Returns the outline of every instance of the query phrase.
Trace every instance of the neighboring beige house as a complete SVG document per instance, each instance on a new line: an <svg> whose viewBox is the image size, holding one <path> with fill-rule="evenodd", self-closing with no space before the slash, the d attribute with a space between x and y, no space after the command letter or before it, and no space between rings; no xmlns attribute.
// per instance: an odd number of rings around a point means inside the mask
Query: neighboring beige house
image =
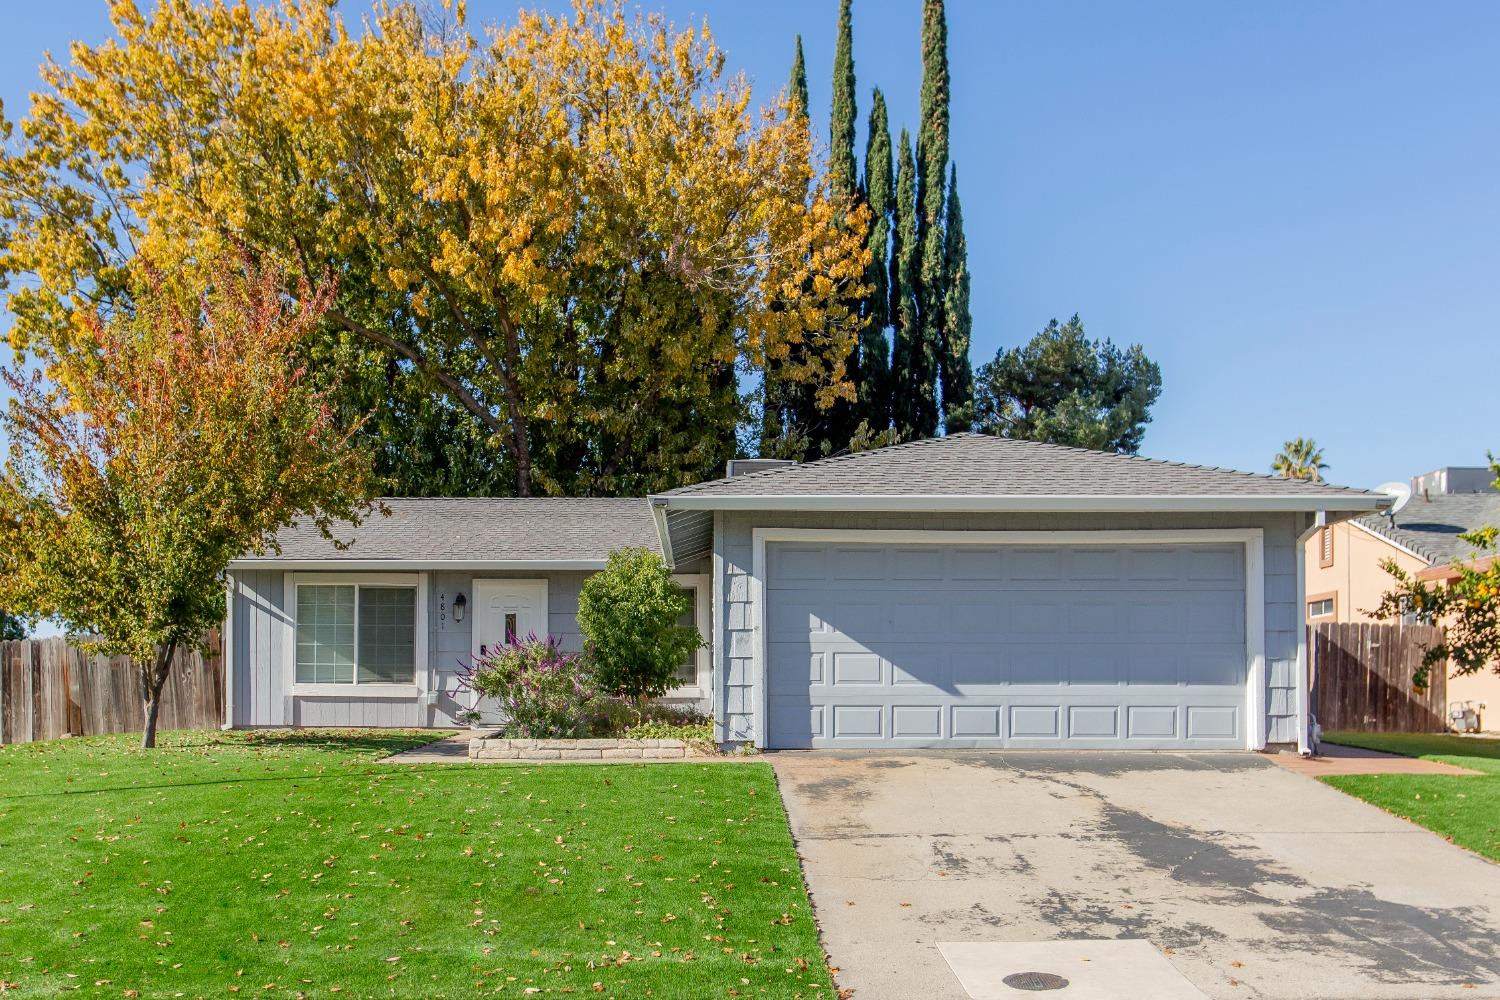
<svg viewBox="0 0 1500 1000"><path fill-rule="evenodd" d="M1441 579L1454 561L1468 558L1473 550L1457 536L1486 525L1500 525L1500 492L1493 487L1491 470L1480 467L1445 467L1412 479L1412 499L1397 514L1372 514L1328 526L1314 533L1307 543L1305 617L1308 623L1375 621L1373 613L1393 582L1381 563L1392 559L1401 569L1428 579ZM1500 729L1500 676L1491 671L1448 680L1448 702L1472 701L1480 705L1485 730Z"/></svg>

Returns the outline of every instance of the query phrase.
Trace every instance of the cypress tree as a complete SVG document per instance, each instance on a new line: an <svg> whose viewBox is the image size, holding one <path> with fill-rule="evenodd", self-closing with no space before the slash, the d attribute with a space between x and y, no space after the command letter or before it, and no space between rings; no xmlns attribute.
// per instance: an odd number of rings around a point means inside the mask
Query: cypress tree
<svg viewBox="0 0 1500 1000"><path fill-rule="evenodd" d="M836 202L852 209L861 198L855 149L856 116L856 87L852 46L851 0L840 0L832 85L829 176L831 192ZM809 422L821 423L825 429L826 440L820 443L825 449L842 450L854 435L862 417L861 406L857 395L863 380L862 339L854 344L845 360L846 376L855 387L856 401L837 401L829 411L809 414ZM862 299L851 298L847 305L857 314L861 309Z"/></svg>
<svg viewBox="0 0 1500 1000"><path fill-rule="evenodd" d="M945 237L944 270L945 297L944 306L945 325L941 369L942 404L945 434L969 430L973 417L973 374L969 356L972 322L970 312L970 276L967 264L967 249L957 185L956 165L951 168L944 225Z"/></svg>
<svg viewBox="0 0 1500 1000"><path fill-rule="evenodd" d="M800 32L795 38L795 54L788 86L788 97L792 112L806 116L810 107L806 70Z"/></svg>
<svg viewBox="0 0 1500 1000"><path fill-rule="evenodd" d="M919 257L916 169L909 133L903 128L899 142L895 212L896 224L892 254L892 316L895 328L891 383L894 424L904 437L930 437L935 433L936 407L931 352L924 343L917 298Z"/></svg>
<svg viewBox="0 0 1500 1000"><path fill-rule="evenodd" d="M894 206L892 152L887 109L882 92L875 88L869 117L863 188L871 213L868 243L872 258L865 278L870 291L862 309L865 324L861 334L861 361L859 395L861 416L875 432L886 429L891 423L890 350L885 328L891 324L890 250L891 216Z"/></svg>
<svg viewBox="0 0 1500 1000"><path fill-rule="evenodd" d="M949 151L949 79L946 48L946 26L943 0L925 0L922 31L923 73L920 107L921 120L917 148L917 187L919 259L918 290L922 346L932 363L929 371L935 380L938 359L943 339L943 312L945 293L943 278L944 251L943 216L945 205L944 185ZM912 428L917 437L930 437L937 432L938 415L935 390L925 395Z"/></svg>
<svg viewBox="0 0 1500 1000"><path fill-rule="evenodd" d="M856 110L855 76L852 47L851 0L841 0L839 14L834 62L830 132L830 180L834 195L850 201L856 196L857 164L855 152Z"/></svg>
<svg viewBox="0 0 1500 1000"><path fill-rule="evenodd" d="M763 456L775 451L780 454L777 447L790 429L789 424L798 422L801 398L809 394L798 390L802 388L778 377L777 363L767 358L763 376L762 399L763 403L760 452ZM799 33L795 40L795 52L787 89L789 115L803 119L803 127L807 127L807 115L809 104L806 70L801 37Z"/></svg>

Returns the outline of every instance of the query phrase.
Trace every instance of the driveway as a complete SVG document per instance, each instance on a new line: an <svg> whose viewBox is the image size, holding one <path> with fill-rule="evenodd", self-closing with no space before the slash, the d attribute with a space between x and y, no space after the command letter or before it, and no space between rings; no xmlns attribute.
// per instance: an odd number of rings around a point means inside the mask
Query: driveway
<svg viewBox="0 0 1500 1000"><path fill-rule="evenodd" d="M1500 868L1353 798L1248 753L1163 754L1009 752L783 753L772 755L832 963L857 1000L966 997L935 945L939 942L1023 942L1094 938L1146 938L1208 997L1363 1000L1500 997Z"/></svg>

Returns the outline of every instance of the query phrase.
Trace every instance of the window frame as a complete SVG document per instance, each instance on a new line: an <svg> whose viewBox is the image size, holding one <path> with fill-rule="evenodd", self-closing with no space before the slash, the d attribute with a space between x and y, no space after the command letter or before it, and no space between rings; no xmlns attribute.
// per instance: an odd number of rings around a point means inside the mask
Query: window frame
<svg viewBox="0 0 1500 1000"><path fill-rule="evenodd" d="M711 578L709 574L672 574L672 580L680 586L694 589L694 623L705 643L695 653L696 681L669 689L663 697L667 699L699 699L707 697L711 688L712 645L711 602Z"/></svg>
<svg viewBox="0 0 1500 1000"><path fill-rule="evenodd" d="M1310 623L1332 621L1337 621L1339 608L1337 591L1306 595L1305 599L1304 612L1306 620ZM1331 609L1326 613L1314 615L1311 610L1312 605L1326 601Z"/></svg>
<svg viewBox="0 0 1500 1000"><path fill-rule="evenodd" d="M349 699L416 699L428 689L428 574L424 572L408 573L347 573L337 572L297 573L287 572L284 585L285 631L283 665L285 695L302 697L333 697ZM353 680L349 683L298 683L296 676L297 667L296 648L298 588L305 586L355 586L355 656ZM413 658L413 677L411 681L360 681L359 676L358 651L359 588L407 588L415 591Z"/></svg>

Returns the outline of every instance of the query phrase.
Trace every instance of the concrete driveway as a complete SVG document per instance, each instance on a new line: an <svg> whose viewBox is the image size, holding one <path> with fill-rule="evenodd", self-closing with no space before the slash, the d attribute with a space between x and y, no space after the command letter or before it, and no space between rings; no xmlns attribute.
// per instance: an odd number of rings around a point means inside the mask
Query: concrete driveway
<svg viewBox="0 0 1500 1000"><path fill-rule="evenodd" d="M1096 938L1146 938L1208 997L1364 1000L1500 997L1500 868L1348 796L1247 753L1184 754L1004 752L782 753L772 755L832 963L857 1000L966 997L935 945L939 942L1022 942Z"/></svg>

